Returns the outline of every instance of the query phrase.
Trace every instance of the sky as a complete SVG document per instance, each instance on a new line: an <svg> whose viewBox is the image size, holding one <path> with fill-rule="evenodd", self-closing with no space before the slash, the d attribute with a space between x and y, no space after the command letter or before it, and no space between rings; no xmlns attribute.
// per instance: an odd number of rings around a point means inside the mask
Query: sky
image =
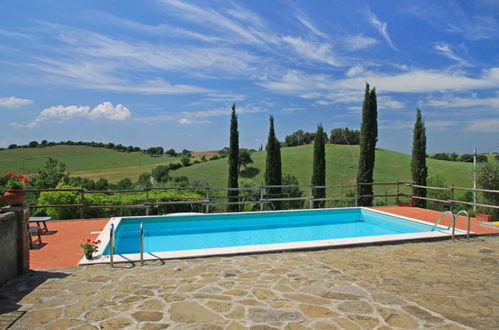
<svg viewBox="0 0 499 330"><path fill-rule="evenodd" d="M110 142L143 147L157 146L198 151L220 149L229 145L230 107L235 102L238 115L241 147L257 149L266 142L270 115L274 116L277 136L281 141L296 130L313 131L322 123L327 132L338 127L359 128L365 82L376 88L378 100L378 147L407 153L411 153L412 131L418 106L422 111L427 129L427 152L470 153L476 145L479 152L499 152L499 1L491 0L311 1L261 1L98 0L76 1L45 0L33 1L3 1L0 14L0 145L25 144L33 140Z"/></svg>

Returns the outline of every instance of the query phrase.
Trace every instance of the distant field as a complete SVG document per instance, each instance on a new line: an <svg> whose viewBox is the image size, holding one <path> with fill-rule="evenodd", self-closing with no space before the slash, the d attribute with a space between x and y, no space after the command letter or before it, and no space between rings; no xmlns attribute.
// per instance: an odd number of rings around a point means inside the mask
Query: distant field
<svg viewBox="0 0 499 330"><path fill-rule="evenodd" d="M129 177L134 181L143 172L149 171L157 165L166 164L179 161L180 157L171 157L167 156L153 157L147 155L140 152L126 153L103 148L98 148L86 146L70 146L63 145L41 148L26 148L0 151L0 173L12 172L18 174L30 174L41 168L49 157L56 158L66 163L68 169L72 175L96 179L103 177L113 182L119 181L121 178Z"/></svg>
<svg viewBox="0 0 499 330"><path fill-rule="evenodd" d="M0 173L13 172L17 174L28 174L33 173L44 164L48 157L56 158L65 162L72 175L96 179L103 177L115 183L123 178L128 177L135 181L141 173L149 171L157 165L166 164L179 161L180 157L163 156L159 157L151 157L142 153L124 153L108 149L83 146L54 146L43 148L28 148L0 151ZM358 146L326 145L327 169L327 184L353 184L355 180L357 170ZM397 181L410 181L410 155L386 150L376 150L375 182ZM191 182L195 181L208 184L213 187L225 187L227 183L227 158L194 165L186 168L181 168L170 173L174 176L187 176ZM312 171L312 145L287 148L281 148L282 156L283 172L295 176L301 184L309 184ZM452 162L428 159L429 173L430 177L438 175L445 179L447 184L468 187L472 187L471 163ZM241 175L241 181L258 185L263 183L266 152L256 152L251 155L255 163L250 165L249 169ZM383 186L379 191L385 191Z"/></svg>
<svg viewBox="0 0 499 330"><path fill-rule="evenodd" d="M326 145L326 180L328 185L351 184L355 182L357 170L358 146ZM385 150L376 150L375 177L376 182L410 181L410 165L411 155ZM309 184L311 179L313 150L311 145L297 147L281 148L283 171L296 177L300 184ZM227 158L194 165L186 168L181 168L173 172L173 176L187 176L191 182L196 181L207 183L213 187L225 187L227 183ZM472 187L472 164L428 159L429 177L438 175L445 179L446 183L464 187ZM247 174L242 176L241 180L255 184L263 184L266 152L256 152L251 155L255 163L251 164ZM386 189L382 187L380 191Z"/></svg>

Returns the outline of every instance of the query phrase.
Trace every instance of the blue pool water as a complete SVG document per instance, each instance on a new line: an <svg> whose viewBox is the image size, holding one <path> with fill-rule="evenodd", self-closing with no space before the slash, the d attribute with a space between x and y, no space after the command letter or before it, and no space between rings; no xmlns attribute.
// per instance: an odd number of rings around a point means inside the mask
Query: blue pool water
<svg viewBox="0 0 499 330"><path fill-rule="evenodd" d="M383 214L365 209L353 208L349 209L318 210L283 212L260 212L241 214L196 215L188 216L170 216L122 218L116 230L115 238L116 254L139 253L140 245L139 233L140 223L144 222L144 252L157 252L212 248L320 240L408 233L427 232L433 230L431 226ZM105 249L104 254L109 254L109 246Z"/></svg>

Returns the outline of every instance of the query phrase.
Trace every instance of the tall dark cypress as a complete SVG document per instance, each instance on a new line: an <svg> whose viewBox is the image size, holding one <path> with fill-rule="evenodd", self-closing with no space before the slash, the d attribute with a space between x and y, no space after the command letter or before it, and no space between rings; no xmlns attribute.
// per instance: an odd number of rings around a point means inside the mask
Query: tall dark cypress
<svg viewBox="0 0 499 330"><path fill-rule="evenodd" d="M426 141L425 124L420 109L416 108L416 121L414 125L413 136L412 158L411 163L411 169L412 179L416 185L426 186L427 182L428 169L426 165ZM413 187L413 194L417 196L423 197L427 196L425 188L419 188ZM426 200L414 199L415 206L425 208L426 206Z"/></svg>
<svg viewBox="0 0 499 330"><path fill-rule="evenodd" d="M366 83L365 96L363 104L362 121L360 135L360 151L358 167L357 183L373 183L373 176L375 160L375 150L377 139L378 130L377 127L377 104L375 87L370 90L369 84ZM373 195L373 185L359 185L358 190L359 195ZM372 206L373 202L373 197L363 197L359 199L359 206Z"/></svg>
<svg viewBox="0 0 499 330"><path fill-rule="evenodd" d="M280 146L279 142L276 137L274 129L274 120L273 116L270 116L270 126L267 145L266 148L267 153L266 157L265 184L268 185L282 185L282 176L281 159ZM280 187L273 188L268 188L267 192L270 198L280 198L281 191L282 191ZM281 209L281 203L277 201L270 203L270 207L273 209Z"/></svg>
<svg viewBox="0 0 499 330"><path fill-rule="evenodd" d="M319 125L316 132L314 140L313 168L311 184L314 186L325 186L326 181L325 150L325 139L322 125ZM325 188L313 188L313 191L312 191L314 198L326 198L326 192ZM324 207L325 203L324 201L314 201L314 208Z"/></svg>
<svg viewBox="0 0 499 330"><path fill-rule="evenodd" d="M228 188L238 188L238 184L239 154L239 145L238 124L236 112L236 107L233 103L232 108L230 131L230 136L229 157L228 161L229 163L229 167ZM228 202L238 202L238 190L228 190ZM227 212L237 212L239 209L239 205L235 204L227 204Z"/></svg>

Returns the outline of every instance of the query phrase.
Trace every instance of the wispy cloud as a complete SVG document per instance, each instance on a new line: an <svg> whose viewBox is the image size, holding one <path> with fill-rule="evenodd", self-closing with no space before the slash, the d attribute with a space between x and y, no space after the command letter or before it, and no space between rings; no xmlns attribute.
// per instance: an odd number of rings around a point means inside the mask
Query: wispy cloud
<svg viewBox="0 0 499 330"><path fill-rule="evenodd" d="M310 30L312 32L318 36L322 37L323 38L327 38L328 36L324 33L322 32L307 18L302 14L300 13L296 15L297 20Z"/></svg>
<svg viewBox="0 0 499 330"><path fill-rule="evenodd" d="M0 98L0 107L11 108L16 108L27 105L31 104L34 102L32 100L28 99L17 98L12 96L13 97L6 97Z"/></svg>
<svg viewBox="0 0 499 330"><path fill-rule="evenodd" d="M433 48L439 53L444 56L450 59L455 61L464 66L471 66L469 63L462 58L455 54L455 53L450 47L448 44L440 42L440 43L435 44Z"/></svg>
<svg viewBox="0 0 499 330"><path fill-rule="evenodd" d="M21 33L17 32L13 32L1 29L0 30L0 35L2 35L4 36L18 38L18 37L23 38L27 38L32 36L29 34Z"/></svg>
<svg viewBox="0 0 499 330"><path fill-rule="evenodd" d="M347 49L354 51L367 48L374 45L378 42L375 38L367 37L361 34L357 34L359 35L355 35L349 36L344 39L344 43L345 43Z"/></svg>
<svg viewBox="0 0 499 330"><path fill-rule="evenodd" d="M66 106L62 105L46 108L41 111L37 118L27 124L11 123L10 125L14 127L23 127L32 128L50 119L55 119L62 122L72 118L79 117L86 118L94 120L99 119L116 120L121 121L130 118L131 114L130 110L121 104L114 106L109 102L103 102L92 109L90 106L74 106L76 105Z"/></svg>
<svg viewBox="0 0 499 330"><path fill-rule="evenodd" d="M378 31L383 37L389 45L393 50L397 50L393 43L388 33L387 28L387 23L385 22L380 21L376 15L369 9L367 9L367 17L369 21Z"/></svg>
<svg viewBox="0 0 499 330"><path fill-rule="evenodd" d="M441 97L438 98L433 96L429 97L427 101L422 104L434 107L455 108L480 107L489 107L494 108L499 112L499 93L498 96L492 97L487 97L481 98L474 95L471 97L458 97L453 95Z"/></svg>
<svg viewBox="0 0 499 330"><path fill-rule="evenodd" d="M482 133L486 132L487 133L499 133L499 118L488 118L486 119L482 119L470 121L468 126L464 129L468 131L473 131Z"/></svg>
<svg viewBox="0 0 499 330"><path fill-rule="evenodd" d="M324 63L334 66L341 66L342 64L340 60L335 57L331 49L331 45L327 43L319 43L317 44L310 41L304 40L300 37L296 37L284 36L282 40L292 46L295 51L303 57L307 59Z"/></svg>

